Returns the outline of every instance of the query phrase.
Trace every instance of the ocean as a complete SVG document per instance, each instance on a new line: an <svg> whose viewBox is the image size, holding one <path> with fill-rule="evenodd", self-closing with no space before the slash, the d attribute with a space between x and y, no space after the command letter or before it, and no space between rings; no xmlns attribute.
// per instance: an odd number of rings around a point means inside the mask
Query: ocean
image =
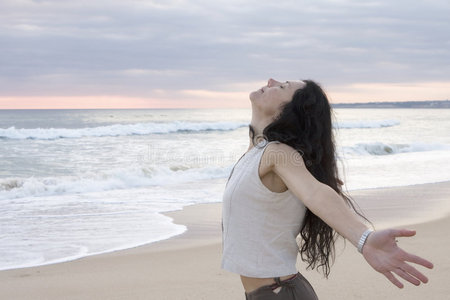
<svg viewBox="0 0 450 300"><path fill-rule="evenodd" d="M200 203L220 202L227 178L235 162L248 148L248 125L251 115L249 109L93 109L89 110L0 110L0 270L48 264L137 246L169 238L185 232L185 226L173 224L171 218L160 213L181 209L185 206ZM359 189L409 185L450 180L450 110L442 109L335 109L335 120L334 124L340 173L349 191Z"/></svg>

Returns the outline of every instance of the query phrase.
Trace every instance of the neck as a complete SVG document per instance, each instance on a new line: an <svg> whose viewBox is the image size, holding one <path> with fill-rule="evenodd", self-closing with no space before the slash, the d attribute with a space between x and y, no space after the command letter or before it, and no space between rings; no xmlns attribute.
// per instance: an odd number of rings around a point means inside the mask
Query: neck
<svg viewBox="0 0 450 300"><path fill-rule="evenodd" d="M252 118L250 124L254 130L254 137L256 142L258 140L257 136L258 137L262 136L264 128L268 126L273 120L272 118L261 116L256 113L253 110L252 114ZM249 135L249 149L253 148L253 143L251 138Z"/></svg>

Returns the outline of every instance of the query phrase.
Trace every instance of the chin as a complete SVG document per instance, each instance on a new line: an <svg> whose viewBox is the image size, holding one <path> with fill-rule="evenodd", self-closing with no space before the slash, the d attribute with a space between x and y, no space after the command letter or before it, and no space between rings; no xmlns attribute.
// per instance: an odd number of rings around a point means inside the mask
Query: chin
<svg viewBox="0 0 450 300"><path fill-rule="evenodd" d="M256 99L257 99L258 95L259 95L258 91L254 91L249 94L249 99L252 101Z"/></svg>

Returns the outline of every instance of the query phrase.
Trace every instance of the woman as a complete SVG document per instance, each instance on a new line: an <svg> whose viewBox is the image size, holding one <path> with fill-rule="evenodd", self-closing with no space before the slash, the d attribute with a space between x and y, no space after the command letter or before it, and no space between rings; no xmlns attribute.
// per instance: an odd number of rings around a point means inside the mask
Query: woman
<svg viewBox="0 0 450 300"><path fill-rule="evenodd" d="M223 202L223 249L222 268L240 275L247 299L318 299L309 282L296 269L297 252L310 268L321 268L327 277L330 270L330 262L334 254L334 242L337 233L347 239L358 249L373 268L384 275L400 289L404 286L395 275L415 285L429 281L424 275L407 262L414 263L430 268L434 267L431 262L401 250L396 243L396 238L414 236L414 231L402 229L371 231L346 195L341 190L342 181L338 177L331 120L331 110L327 97L319 86L312 81L289 81L282 83L269 78L268 84L260 89L251 93L252 117L250 128L250 147L235 165L226 185ZM301 237L300 250L296 240L297 236Z"/></svg>

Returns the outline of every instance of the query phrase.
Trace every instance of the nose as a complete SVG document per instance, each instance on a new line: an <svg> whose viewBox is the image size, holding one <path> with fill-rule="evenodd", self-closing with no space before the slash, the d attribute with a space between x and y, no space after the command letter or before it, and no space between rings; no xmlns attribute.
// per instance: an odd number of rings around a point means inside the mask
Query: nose
<svg viewBox="0 0 450 300"><path fill-rule="evenodd" d="M272 78L271 77L268 81L268 82L267 86L270 87L275 86L280 84L281 83L277 81Z"/></svg>

